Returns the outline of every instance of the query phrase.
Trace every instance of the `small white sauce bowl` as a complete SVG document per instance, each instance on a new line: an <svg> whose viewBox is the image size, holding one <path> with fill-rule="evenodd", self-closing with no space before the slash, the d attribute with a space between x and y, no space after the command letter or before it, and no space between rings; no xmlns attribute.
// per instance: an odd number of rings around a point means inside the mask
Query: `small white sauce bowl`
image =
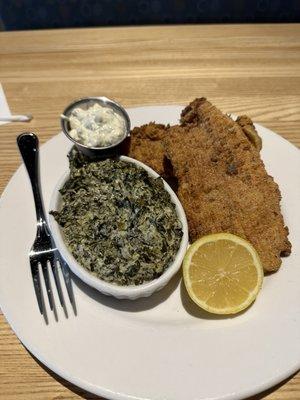
<svg viewBox="0 0 300 400"><path fill-rule="evenodd" d="M177 196L167 183L164 180L164 188L170 195L171 200L175 205L178 217L181 222L183 234L179 249L173 261L160 277L149 282L139 285L121 286L109 283L93 275L78 263L69 250L63 238L63 231L52 215L49 215L49 220L50 226L55 243L62 256L69 266L73 273L77 275L80 279L90 286L107 295L113 296L119 299L129 299L133 300L142 297L147 297L164 287L176 273L180 269L188 244L188 226L184 210ZM57 184L53 192L50 203L50 210L59 210L62 200L59 191L70 176L68 171L62 177ZM155 171L143 163L129 157L121 156L121 160L135 164L146 170L150 176L155 178L159 176Z"/></svg>

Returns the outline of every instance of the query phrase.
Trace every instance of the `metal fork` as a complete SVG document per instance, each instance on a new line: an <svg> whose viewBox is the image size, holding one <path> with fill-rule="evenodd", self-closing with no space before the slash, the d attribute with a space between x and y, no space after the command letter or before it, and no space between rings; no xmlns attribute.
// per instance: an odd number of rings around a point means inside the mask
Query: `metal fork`
<svg viewBox="0 0 300 400"><path fill-rule="evenodd" d="M50 308L53 312L54 306L54 301L49 276L47 263L49 263L53 274L61 306L64 307L64 301L62 289L60 283L58 271L58 264L60 264L65 283L70 301L74 309L74 301L69 269L67 265L62 258L54 243L45 215L41 193L39 174L39 144L37 136L33 133L23 133L17 137L17 143L29 176L32 188L35 205L37 221L37 231L35 240L29 254L30 264L34 288L40 312L43 315L45 311L43 303L43 297L38 265L40 264L42 270Z"/></svg>

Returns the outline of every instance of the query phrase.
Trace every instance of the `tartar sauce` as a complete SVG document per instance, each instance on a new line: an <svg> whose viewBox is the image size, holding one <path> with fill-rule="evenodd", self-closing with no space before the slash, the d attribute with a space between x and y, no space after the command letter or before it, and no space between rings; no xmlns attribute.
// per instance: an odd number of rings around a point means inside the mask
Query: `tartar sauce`
<svg viewBox="0 0 300 400"><path fill-rule="evenodd" d="M118 113L111 108L102 106L96 102L94 105L85 110L78 107L78 108L73 109L69 117L71 129L68 134L77 141L85 146L98 147L103 147L111 145L120 141L123 136L124 138L126 126L124 118Z"/></svg>

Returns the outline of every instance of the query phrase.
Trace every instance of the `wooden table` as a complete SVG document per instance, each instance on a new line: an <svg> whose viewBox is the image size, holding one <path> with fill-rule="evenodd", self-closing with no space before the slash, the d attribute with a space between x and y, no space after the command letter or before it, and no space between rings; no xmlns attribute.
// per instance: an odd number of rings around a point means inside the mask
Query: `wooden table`
<svg viewBox="0 0 300 400"><path fill-rule="evenodd" d="M300 24L284 25L232 25L141 27L16 32L0 33L0 78L13 114L33 113L34 118L30 124L9 124L0 126L1 143L0 148L0 190L2 191L21 161L14 142L17 133L30 130L38 133L42 143L60 131L58 115L72 99L83 96L104 95L116 99L126 106L153 104L185 104L197 96L206 96L224 111L239 114L246 113L254 120L279 133L296 145L300 147ZM96 398L55 376L32 358L22 346L6 322L4 316L0 316L0 399L73 399L82 397L88 399ZM253 399L300 400L300 373L289 380Z"/></svg>

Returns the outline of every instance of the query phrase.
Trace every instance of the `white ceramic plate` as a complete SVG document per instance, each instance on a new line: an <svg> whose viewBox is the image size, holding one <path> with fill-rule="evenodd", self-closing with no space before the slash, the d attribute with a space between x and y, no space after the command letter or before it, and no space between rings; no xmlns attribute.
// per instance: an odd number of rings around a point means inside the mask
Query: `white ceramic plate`
<svg viewBox="0 0 300 400"><path fill-rule="evenodd" d="M5 315L17 335L26 347L49 368L66 379L87 390L110 399L192 400L209 399L241 399L268 388L300 369L300 162L299 151L288 142L267 129L256 125L263 140L262 156L268 171L280 185L282 196L282 209L286 222L290 229L290 239L293 245L292 255L284 259L281 271L265 278L263 288L255 304L245 312L233 318L216 317L202 312L188 300L179 278L173 279L167 287L149 298L132 301L117 300L94 291L78 280L74 279L74 289L78 312L77 318L73 315L69 306L69 318L58 308L58 323L49 311L49 326L46 326L38 311L32 284L27 255L35 235L35 215L30 185L23 166L16 172L2 196L0 214L0 304ZM44 198L47 206L54 186L67 167L66 154L70 145L62 134L53 138L41 148L41 170ZM133 126L151 121L177 123L182 106L134 108L129 111Z"/></svg>

